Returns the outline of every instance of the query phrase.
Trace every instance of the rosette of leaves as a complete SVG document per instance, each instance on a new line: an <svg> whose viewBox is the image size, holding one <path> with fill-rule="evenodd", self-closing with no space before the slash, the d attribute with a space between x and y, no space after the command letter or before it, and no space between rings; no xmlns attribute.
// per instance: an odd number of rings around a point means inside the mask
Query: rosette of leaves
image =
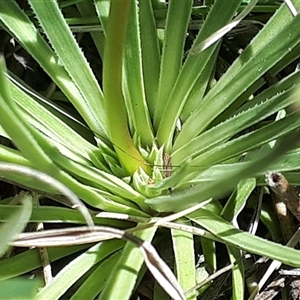
<svg viewBox="0 0 300 300"><path fill-rule="evenodd" d="M257 1L206 1L205 5L193 6L193 0L177 1L142 0L76 1L75 6L71 1L29 0L28 11L23 11L15 1L0 1L0 19L2 27L31 55L52 80L55 92L46 96L53 99L60 97L71 104L83 121L79 125L62 110L56 109L18 78L6 70L3 59L1 63L0 117L1 135L9 139L16 148L0 145L0 162L29 167L51 176L66 186L88 205L95 224L127 229L135 226L145 228L136 231L135 236L150 242L162 232L157 225L145 227L154 218L161 221L160 226L171 227L169 248L173 248L172 266L183 291L193 288L198 281L196 273L194 237L199 226L208 234L200 238L205 263L213 269L217 268L215 241L226 244L230 259L238 262L232 271L232 299L244 299L244 274L241 250L265 256L299 267L299 252L250 234L236 228L236 220L251 193L261 181L262 174L270 168L286 172L298 170L297 130L300 124L297 101L300 75L297 69L279 80L276 75L298 58L300 45L298 34L300 18L292 15L285 3L278 7L270 1L260 9L272 11L272 17L265 23L260 23L261 29L221 75L217 77L216 66L219 62L222 37L239 23L252 7L259 12ZM54 261L69 254L85 249L58 273L53 281L40 290L35 299L57 299L71 291L71 299L93 299L99 295L99 299L129 299L144 275L143 258L137 249L129 243L113 240L93 245L49 248L50 261ZM39 267L38 252L32 249L1 261L0 276L2 280L19 276ZM31 222L59 222L83 224L85 218L71 208L34 206L26 218ZM93 71L71 30L72 26L81 22L77 30L86 28L84 22L90 26L90 34L97 52L98 67ZM37 178L3 171L2 177L32 189L54 195L58 192L51 186L39 182ZM209 204L168 224L160 220L161 216L191 207L208 199L213 199ZM5 221L18 206L3 202L0 209L1 219ZM154 283L153 298L168 299L159 288L159 283ZM191 24L200 28L194 38L189 32ZM66 18L65 13L75 11L76 18ZM294 0L295 9L300 9L300 1ZM269 228L277 227L274 219L270 221ZM192 38L192 44L188 47L187 34ZM196 299L197 293L188 294L190 299ZM295 185L300 181L293 176ZM296 150L284 155L291 148Z"/></svg>

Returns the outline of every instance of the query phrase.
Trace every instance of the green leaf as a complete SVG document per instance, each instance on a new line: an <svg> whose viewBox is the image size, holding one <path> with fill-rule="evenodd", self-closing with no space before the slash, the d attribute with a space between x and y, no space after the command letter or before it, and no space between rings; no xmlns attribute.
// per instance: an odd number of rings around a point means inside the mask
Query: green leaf
<svg viewBox="0 0 300 300"><path fill-rule="evenodd" d="M24 12L24 11L19 8L15 1L4 2L0 0L0 19L14 36L22 45L35 59L48 74L56 84L60 87L63 92L76 108L93 131L101 135L106 135L100 123L99 125L99 119L95 116L94 111L97 111L97 107L94 107L85 101L79 90L65 69L60 63L56 55ZM54 25L53 20L48 18L46 5L53 5L53 1L35 1L37 5L43 6L49 24ZM65 46L66 53L70 53L66 43ZM61 35L57 35L58 39L59 39L62 44Z"/></svg>
<svg viewBox="0 0 300 300"><path fill-rule="evenodd" d="M0 225L0 237L1 241L0 246L0 257L2 257L8 249L10 247L9 243L14 240L18 234L22 232L29 221L32 210L32 195L28 194L24 194L20 200L22 204L18 210L9 217L6 223Z"/></svg>
<svg viewBox="0 0 300 300"><path fill-rule="evenodd" d="M191 165L207 167L213 164L225 161L262 145L273 140L277 139L294 130L300 125L299 114L298 110L284 118L274 122L261 128L244 135L215 147L208 151L197 157L192 161Z"/></svg>
<svg viewBox="0 0 300 300"><path fill-rule="evenodd" d="M78 1L76 4L77 7L82 17L87 17L89 18L94 15L96 16L94 4L87 1ZM102 59L103 57L104 50L105 36L103 31L102 31L98 32L90 32L90 34L98 51L98 52Z"/></svg>
<svg viewBox="0 0 300 300"><path fill-rule="evenodd" d="M24 84L19 82L18 82L13 78L9 76L10 79L7 83L11 96L21 109L22 114L28 123L32 125L51 139L58 146L65 147L83 156L87 159L90 159L89 154L99 149L93 145L72 129L61 119L61 115L56 116L49 111L48 107L46 108L35 100L34 98L28 95L29 91L25 92L17 85Z"/></svg>
<svg viewBox="0 0 300 300"><path fill-rule="evenodd" d="M129 242L127 242L117 263L111 272L105 287L100 296L100 299L104 299L106 300L113 299L111 300L120 299L129 299L131 295L136 280L144 259L140 251L136 246ZM156 231L156 228L149 228L149 229L137 232L136 236L144 240L151 241Z"/></svg>
<svg viewBox="0 0 300 300"><path fill-rule="evenodd" d="M296 72L287 79L280 82L268 90L262 93L249 102L249 104L242 107L241 112L235 112L235 115L229 119L204 132L187 143L180 148L177 148L178 144L175 142L172 155L172 161L174 165L179 165L185 158L195 157L204 153L210 149L215 148L240 132L247 128L256 124L260 121L265 119L280 110L287 107L298 100L292 94L296 92L299 84L300 72Z"/></svg>
<svg viewBox="0 0 300 300"><path fill-rule="evenodd" d="M188 290L196 285L196 279L195 264L196 266L195 258L193 234L179 230L175 229L171 229L171 233L175 258L176 274L179 282L183 290ZM188 299L196 299L196 294L191 294L193 295L189 295ZM178 221L180 223L184 221ZM186 222L184 222L187 226Z"/></svg>
<svg viewBox="0 0 300 300"><path fill-rule="evenodd" d="M125 61L124 84L124 95L127 110L132 129L141 142L145 146L152 146L153 140L154 139L150 117L148 109L145 91L143 72L141 40L140 36L141 34L139 26L138 5L138 1L133 1L131 6L130 21L128 24L127 36L125 44Z"/></svg>
<svg viewBox="0 0 300 300"><path fill-rule="evenodd" d="M123 246L124 242L120 240L115 240L111 241L107 241L99 243L92 247L65 266L55 277L51 283L39 291L34 300L53 300L57 299L61 296L86 272L99 261L107 257L111 254L115 252Z"/></svg>
<svg viewBox="0 0 300 300"><path fill-rule="evenodd" d="M210 271L209 274L216 271L218 267L217 263L218 263L217 257L216 246L216 242L213 240L203 237L201 237L201 245L203 252L205 260L205 267L206 265L208 271ZM206 206L214 213L218 215L220 215L222 211L222 206L219 202L215 201L210 203Z"/></svg>
<svg viewBox="0 0 300 300"><path fill-rule="evenodd" d="M102 291L109 276L112 270L116 264L118 260L120 255L120 251L113 254L106 259L98 265L88 277L84 281L70 299L73 300L91 299L95 299L98 294Z"/></svg>
<svg viewBox="0 0 300 300"><path fill-rule="evenodd" d="M146 202L148 204L154 209L158 211L178 211L194 204L199 203L213 197L218 197L225 194L229 189L234 187L240 180L250 177L259 172L266 171L272 160L281 156L289 149L293 147L298 142L298 133L295 132L285 138L277 142L274 148L260 155L254 160L248 163L240 164L239 167L233 169L229 169L227 173L215 174L209 178L211 180L203 185L199 185L192 187L180 192L175 192L170 195L157 197L152 199L147 199Z"/></svg>
<svg viewBox="0 0 300 300"><path fill-rule="evenodd" d="M3 175L2 176L7 180L15 182L25 182L25 186L33 185L34 187L41 182L55 189L57 193L59 193L67 197L71 204L71 207L77 208L81 213L89 226L93 226L92 218L88 210L81 200L69 189L63 184L54 178L46 174L31 168L19 165L7 163L0 162L0 170Z"/></svg>
<svg viewBox="0 0 300 300"><path fill-rule="evenodd" d="M1 299L10 300L16 299L20 300L33 299L34 296L37 292L40 287L43 283L41 278L36 277L32 279L28 278L16 278L1 282L0 281Z"/></svg>
<svg viewBox="0 0 300 300"><path fill-rule="evenodd" d="M39 169L50 169L54 167L51 160L40 146L36 140L32 135L32 130L29 126L25 121L19 109L13 101L9 89L8 80L5 75L6 73L6 68L5 61L2 55L0 58L0 86L1 90L0 101L2 116L0 121L1 125L6 132L15 143L17 147L24 155L27 158L36 165Z"/></svg>
<svg viewBox="0 0 300 300"><path fill-rule="evenodd" d="M103 66L103 87L105 95L104 102L104 106L107 116L108 127L109 135L120 160L122 164L129 174L131 175L141 167L148 173L151 171L150 166L146 165L142 157L133 144L129 131L127 119L127 114L122 91L123 61L123 49L125 45L125 40L130 10L130 5L131 1L127 0L122 2L112 1L109 20L107 26L107 30Z"/></svg>
<svg viewBox="0 0 300 300"><path fill-rule="evenodd" d="M285 7L282 6L268 23L235 61L226 73L208 93L195 111L191 114L189 118L183 126L181 131L177 138L177 148L181 147L197 135L205 130L209 124L265 73L273 66L284 57L295 47L300 43L295 29L299 27L300 15L294 18L287 12Z"/></svg>
<svg viewBox="0 0 300 300"><path fill-rule="evenodd" d="M192 220L212 233L229 245L235 246L243 250L263 256L266 256L272 259L280 261L288 265L298 267L300 266L299 257L299 251L261 238L248 233L237 229L233 226L220 217L206 209L199 209L197 212L193 213L188 217Z"/></svg>
<svg viewBox="0 0 300 300"><path fill-rule="evenodd" d="M241 211L244 207L251 193L252 193L256 186L256 179L254 178L248 178L248 179L240 181L228 200L221 214L224 218L226 220L230 222L235 221L240 213Z"/></svg>
<svg viewBox="0 0 300 300"><path fill-rule="evenodd" d="M186 37L186 33L190 17L192 4L191 0L180 1L172 0L169 4L166 21L162 53L160 74L159 78L157 99L159 99L156 104L154 119L154 125L157 129L163 115L164 110L171 92L179 74L182 65L183 53Z"/></svg>
<svg viewBox="0 0 300 300"><path fill-rule="evenodd" d="M188 55L188 56L178 76L175 84L169 97L159 124L157 134L157 140L159 145L166 144L166 151L169 152L171 147L171 141L173 137L176 122L184 106L189 94L195 83L216 49L217 45L215 45L197 55ZM202 41L228 22L234 15L239 5L240 1L228 2L217 0L213 6L199 34L194 43L197 44Z"/></svg>
<svg viewBox="0 0 300 300"><path fill-rule="evenodd" d="M31 249L16 255L12 257L1 260L0 277L0 281L19 276L20 275L25 274L40 267L41 265L41 259L39 250L35 248L36 249ZM65 247L51 247L47 249L50 260L52 262L67 256L83 250L90 246L90 244L86 244L84 245L73 246Z"/></svg>
<svg viewBox="0 0 300 300"><path fill-rule="evenodd" d="M218 30L205 40L199 44L195 45L190 51L191 56L192 55L196 55L208 48L223 37L224 35L230 31L240 23L242 19L244 19L251 11L255 6L257 2L257 0L251 0L250 2L237 17L234 18L234 20Z"/></svg>
<svg viewBox="0 0 300 300"><path fill-rule="evenodd" d="M93 118L97 120L104 132L106 132L106 118L103 107L103 95L97 82L95 77L90 68L87 61L79 47L79 46L65 20L56 0L38 1L30 0L29 3L33 10L59 59L79 90L84 100L85 106L86 109L91 108L89 112ZM75 60L77 64L73 64ZM58 36L57 32L61 33Z"/></svg>
<svg viewBox="0 0 300 300"><path fill-rule="evenodd" d="M3 162L13 163L25 166L32 167L32 163L22 156L21 152L15 149L12 149L7 147L3 145L0 145L0 161Z"/></svg>
<svg viewBox="0 0 300 300"><path fill-rule="evenodd" d="M142 1L139 1L139 18L141 46L142 62L142 67L144 82L144 86L146 98L151 119L153 119L155 108L157 104L157 98L158 84L160 68L160 56L161 54L154 14L152 5L154 3L150 0L146 0Z"/></svg>
<svg viewBox="0 0 300 300"><path fill-rule="evenodd" d="M41 222L46 223L63 223L78 224L85 225L86 221L80 212L69 208L49 206L34 206L32 209L32 213L29 222L33 222L37 223ZM19 205L12 205L4 204L0 206L0 221L5 222L9 220L9 218L12 214L16 214L19 209ZM124 228L128 226L128 223L121 220L116 220L101 218L93 217L93 221L95 225L111 226L116 226L119 228ZM3 203L6 200L2 200Z"/></svg>
<svg viewBox="0 0 300 300"><path fill-rule="evenodd" d="M237 264L233 267L232 272L232 298L233 300L237 300L244 299L245 283L244 267L243 262L243 258L242 251L236 248L231 246L227 246L227 251L228 249L229 256L231 263Z"/></svg>

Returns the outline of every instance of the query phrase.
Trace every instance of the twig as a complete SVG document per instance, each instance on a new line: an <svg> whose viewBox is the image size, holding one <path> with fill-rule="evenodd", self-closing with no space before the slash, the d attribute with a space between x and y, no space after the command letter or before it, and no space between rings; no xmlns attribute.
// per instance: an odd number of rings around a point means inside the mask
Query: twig
<svg viewBox="0 0 300 300"><path fill-rule="evenodd" d="M268 172L266 175L266 180L267 184L271 187L272 191L281 199L281 201L285 203L292 214L300 221L300 206L299 195L295 188L292 187L287 180L281 173L273 172Z"/></svg>

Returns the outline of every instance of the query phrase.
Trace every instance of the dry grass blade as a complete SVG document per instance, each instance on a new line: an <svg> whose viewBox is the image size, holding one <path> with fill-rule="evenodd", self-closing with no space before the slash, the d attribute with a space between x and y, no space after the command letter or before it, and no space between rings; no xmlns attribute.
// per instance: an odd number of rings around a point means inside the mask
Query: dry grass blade
<svg viewBox="0 0 300 300"><path fill-rule="evenodd" d="M29 232L20 234L16 240L12 244L13 246L20 247L42 247L65 246L69 246L97 242L111 239L116 238L120 239L124 237L125 232L124 231L113 228L101 226L96 226L92 227L82 226L84 227L79 227L60 229L45 230L40 232Z"/></svg>
<svg viewBox="0 0 300 300"><path fill-rule="evenodd" d="M208 38L206 39L198 45L193 48L190 52L191 55L195 55L201 53L199 52L203 51L212 45L220 39L226 34L240 23L251 11L255 6L257 4L257 0L252 0L236 18L231 22L218 30Z"/></svg>
<svg viewBox="0 0 300 300"><path fill-rule="evenodd" d="M264 275L261 279L258 285L254 290L248 299L249 300L257 299L256 298L256 296L260 290L268 280L272 273L280 267L282 263L278 261L274 260L270 265L266 271ZM300 238L300 228L298 228L298 229L294 234L293 236L286 245L286 246L291 247L295 247L298 242Z"/></svg>
<svg viewBox="0 0 300 300"><path fill-rule="evenodd" d="M153 246L149 243L129 234L125 231L109 227L99 226L89 227L83 226L85 227L80 227L55 230L46 230L42 232L22 233L18 237L11 245L21 247L33 247L66 246L97 242L115 238L124 239L132 243L140 249L144 257L147 266L154 277L167 293L175 300L181 300L185 299L184 294L175 276L165 262L161 259Z"/></svg>
<svg viewBox="0 0 300 300"><path fill-rule="evenodd" d="M298 13L296 9L291 0L284 0L289 9L294 17L297 16Z"/></svg>
<svg viewBox="0 0 300 300"><path fill-rule="evenodd" d="M180 300L185 299L184 294L176 278L173 273L164 261L160 258L158 254L154 248L151 244L147 242L142 242L144 243L140 245L140 249L144 255L146 265L151 272L154 277L166 292L170 295L172 299Z"/></svg>
<svg viewBox="0 0 300 300"><path fill-rule="evenodd" d="M186 295L190 295L191 294L196 290L200 289L200 288L216 279L222 275L223 275L227 272L228 272L234 268L235 264L236 263L232 263L228 265L217 271L199 283L194 287L191 289L187 291L186 290Z"/></svg>
<svg viewBox="0 0 300 300"><path fill-rule="evenodd" d="M157 227L164 224L164 223L173 221L180 218L192 213L208 204L209 203L214 199L211 198L207 200L192 206L179 212L175 213L165 217L159 219L155 219L148 224L146 225L153 224L153 226L157 226Z"/></svg>
<svg viewBox="0 0 300 300"><path fill-rule="evenodd" d="M267 288L254 299L257 300L270 300L275 298L278 294L285 286L285 278L283 278L278 276L266 287Z"/></svg>

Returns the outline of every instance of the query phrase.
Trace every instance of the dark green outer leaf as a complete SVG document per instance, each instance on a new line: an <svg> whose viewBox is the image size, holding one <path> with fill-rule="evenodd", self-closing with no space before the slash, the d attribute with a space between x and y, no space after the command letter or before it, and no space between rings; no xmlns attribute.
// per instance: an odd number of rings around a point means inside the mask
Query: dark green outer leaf
<svg viewBox="0 0 300 300"><path fill-rule="evenodd" d="M292 249L282 245L274 243L256 236L250 234L237 229L233 226L220 217L205 209L199 209L198 211L190 215L191 219L215 235L220 238L226 243L236 246L239 248L249 252L269 257L275 260L278 260L288 265L298 267L300 266L299 256L300 252L298 250Z"/></svg>
<svg viewBox="0 0 300 300"><path fill-rule="evenodd" d="M52 0L42 1L36 1L30 0L29 3L36 15L56 54L66 70L79 90L84 100L84 104L86 112L88 111L91 116L99 122L101 127L106 130L105 116L103 106L103 94L92 71L75 38L65 20L57 2Z"/></svg>
<svg viewBox="0 0 300 300"><path fill-rule="evenodd" d="M298 29L300 25L300 14L293 19L288 13L284 14L284 9L281 9L268 23L266 26L239 57L227 72L220 80L217 84L207 95L183 126L181 131L176 140L176 148L183 146L198 134L204 131L207 126L231 104L266 72L299 44ZM285 23L278 22L277 19L281 20L285 18Z"/></svg>
<svg viewBox="0 0 300 300"><path fill-rule="evenodd" d="M19 254L15 256L1 261L0 276L0 280L4 280L18 276L29 272L40 267L41 265L40 253L38 249L35 248ZM83 245L74 246L66 247L57 247L49 248L48 252L51 262L55 261L59 259L67 256L87 248L91 244L87 244Z"/></svg>
<svg viewBox="0 0 300 300"><path fill-rule="evenodd" d="M203 70L213 54L217 44L216 44L197 55L189 55L182 68L178 76L172 92L169 97L162 116L160 122L157 133L157 140L160 145L165 144L167 153L170 149L173 135L177 120L194 85ZM234 15L239 6L240 1L229 1L217 0L213 6L198 36L195 41L195 43L199 43L209 36L222 26L228 23Z"/></svg>
<svg viewBox="0 0 300 300"><path fill-rule="evenodd" d="M247 128L270 116L279 110L284 108L298 100L291 94L297 88L293 88L286 92L279 92L275 88L274 95L271 99L261 100L261 96L258 100L254 99L255 102L250 109L243 111L240 113L210 129L201 134L179 149L172 153L172 162L175 166L181 164L183 160L192 157L196 158L198 156L205 155L210 149L214 149L219 145L223 143L230 138Z"/></svg>

